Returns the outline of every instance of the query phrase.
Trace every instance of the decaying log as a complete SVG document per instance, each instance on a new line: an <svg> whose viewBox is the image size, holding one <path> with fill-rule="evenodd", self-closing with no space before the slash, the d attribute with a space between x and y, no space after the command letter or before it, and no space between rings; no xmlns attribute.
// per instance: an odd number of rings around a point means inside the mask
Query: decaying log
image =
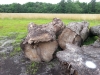
<svg viewBox="0 0 100 75"><path fill-rule="evenodd" d="M44 61L49 62L53 57L54 52L55 52L58 47L58 45L57 41L48 41L50 42L45 42L39 43L38 47L40 52L40 56L43 62Z"/></svg>
<svg viewBox="0 0 100 75"><path fill-rule="evenodd" d="M63 51L61 51L57 52L56 56L58 57L60 61L64 62L68 62L67 63L72 65L71 69L73 69L77 71L79 73L75 75L100 75L100 40L97 40L94 44L86 46L87 45L85 45L81 47L79 47L73 44L69 44L67 43L66 45L67 47L68 48ZM99 46L97 44L98 42ZM70 73L69 75L71 75Z"/></svg>
<svg viewBox="0 0 100 75"><path fill-rule="evenodd" d="M24 45L24 50L25 56L31 60L31 61L40 62L41 62L41 58L39 54L38 53L38 49L37 45L26 44L22 44Z"/></svg>
<svg viewBox="0 0 100 75"><path fill-rule="evenodd" d="M61 65L60 70L60 75L78 75L78 73L74 68L73 70L72 65L66 62L62 61L60 61L60 67Z"/></svg>
<svg viewBox="0 0 100 75"><path fill-rule="evenodd" d="M100 25L96 25L98 26L94 26L90 28L90 31L91 35L99 36L100 38Z"/></svg>
<svg viewBox="0 0 100 75"><path fill-rule="evenodd" d="M88 37L89 31L89 23L84 21L82 22L73 22L69 23L67 27L69 28L73 31L74 31L79 35L80 35L83 41Z"/></svg>
<svg viewBox="0 0 100 75"><path fill-rule="evenodd" d="M30 23L28 27L28 33L27 38L26 36L24 43L23 41L24 44L28 42L29 44L41 42L45 42L53 40L57 39L56 38L56 34L58 34L63 28L64 30L64 26L65 27L63 23L60 19L54 18L53 21L47 24L43 25L37 25L33 23Z"/></svg>
<svg viewBox="0 0 100 75"><path fill-rule="evenodd" d="M100 49L100 38L98 38L92 45L95 47L99 47Z"/></svg>
<svg viewBox="0 0 100 75"><path fill-rule="evenodd" d="M66 49L66 43L71 43L77 45L77 46L81 46L81 42L84 41L87 37L89 33L89 28L88 27L89 23L87 22L73 22L69 24L68 23L68 27L67 25L66 27L58 37L58 42L59 44L62 49Z"/></svg>
<svg viewBox="0 0 100 75"><path fill-rule="evenodd" d="M65 27L63 23L60 19L56 18L54 18L53 21L47 24L41 25L37 25L33 23L30 23L28 26L28 33L25 39L21 44L21 48L23 49L26 56L28 58L33 61L38 62L44 61L49 62L53 57L53 55L56 50L58 46L58 44L56 40L56 35L58 35Z"/></svg>
<svg viewBox="0 0 100 75"><path fill-rule="evenodd" d="M21 47L25 48L22 50L24 50L25 56L31 60L32 61L39 62L43 61L48 62L53 58L53 55L56 50L58 46L58 44L56 40L55 41L43 42L36 44L23 44L22 42Z"/></svg>
<svg viewBox="0 0 100 75"><path fill-rule="evenodd" d="M62 49L66 49L66 43L71 43L75 44L79 46L81 45L82 40L80 36L81 35L76 34L75 32L70 29L66 27L62 32L60 35L59 37L58 35L58 42L60 46Z"/></svg>

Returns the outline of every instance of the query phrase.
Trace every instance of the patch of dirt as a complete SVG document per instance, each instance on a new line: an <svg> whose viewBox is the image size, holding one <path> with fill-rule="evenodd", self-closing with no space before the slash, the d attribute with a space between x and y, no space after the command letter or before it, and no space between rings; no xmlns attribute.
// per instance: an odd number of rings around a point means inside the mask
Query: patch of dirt
<svg viewBox="0 0 100 75"><path fill-rule="evenodd" d="M48 63L44 62L38 63L34 63L37 65L33 66L32 67L32 63L33 63L35 62L31 62L29 59L25 58L23 51L21 51L12 56L10 56L10 54L13 50L14 48L12 44L13 43L15 38L12 38L12 40L6 37L2 39L0 39L0 75L59 75L59 70L58 72L59 68L59 63L57 59L55 59Z"/></svg>

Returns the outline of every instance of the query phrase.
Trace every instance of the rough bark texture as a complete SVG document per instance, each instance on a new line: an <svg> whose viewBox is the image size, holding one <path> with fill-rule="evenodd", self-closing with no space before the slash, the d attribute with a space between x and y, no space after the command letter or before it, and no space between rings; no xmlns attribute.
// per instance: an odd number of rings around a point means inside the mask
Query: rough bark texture
<svg viewBox="0 0 100 75"><path fill-rule="evenodd" d="M23 41L24 44L28 42L30 44L34 43L43 42L54 40L56 39L56 35L63 29L65 28L63 27L65 27L63 23L60 19L54 18L53 21L48 24L42 25L37 25L33 23L30 23L28 27L28 31L27 38L26 36L24 43Z"/></svg>
<svg viewBox="0 0 100 75"><path fill-rule="evenodd" d="M100 60L100 40L97 40L94 44L86 46L79 47L73 44L66 44L67 48L66 50L57 52L57 57L58 57L60 61L64 62L68 62L67 63L72 65L72 67L70 67L78 72L78 75L100 75L100 62L99 64ZM71 73L71 68L70 71Z"/></svg>
<svg viewBox="0 0 100 75"><path fill-rule="evenodd" d="M96 26L94 26L90 28L90 32L92 35L99 36L100 38L100 25Z"/></svg>
<svg viewBox="0 0 100 75"><path fill-rule="evenodd" d="M89 27L89 23L84 21L82 22L75 22L69 23L67 27L71 29L71 30L76 32L76 34L80 35L83 41L88 37L89 29L88 25Z"/></svg>
<svg viewBox="0 0 100 75"><path fill-rule="evenodd" d="M21 48L22 46L23 45L24 49L23 49L26 57L30 59L32 61L39 62L43 61L48 62L53 58L53 55L56 50L58 46L57 41L51 41L47 42L42 42L37 44L21 44Z"/></svg>
<svg viewBox="0 0 100 75"><path fill-rule="evenodd" d="M66 43L70 43L74 44L78 46L81 46L81 42L83 41L88 37L89 31L88 27L89 23L87 22L73 22L69 24L68 25L62 32L58 37L58 42L60 46L62 49L66 49Z"/></svg>
<svg viewBox="0 0 100 75"><path fill-rule="evenodd" d="M40 56L43 62L44 61L49 62L53 57L53 55L56 50L58 46L58 45L57 41L49 41L51 42L47 42L39 43L39 46L38 47L40 52Z"/></svg>
<svg viewBox="0 0 100 75"><path fill-rule="evenodd" d="M63 23L60 19L56 18L54 18L53 21L47 24L41 25L37 25L33 23L30 23L28 26L28 33L25 39L21 44L21 48L23 49L26 56L28 58L33 61L38 62L44 61L49 62L53 57L53 55L56 50L58 46L58 44L56 40L56 35L60 34L61 32L65 27Z"/></svg>

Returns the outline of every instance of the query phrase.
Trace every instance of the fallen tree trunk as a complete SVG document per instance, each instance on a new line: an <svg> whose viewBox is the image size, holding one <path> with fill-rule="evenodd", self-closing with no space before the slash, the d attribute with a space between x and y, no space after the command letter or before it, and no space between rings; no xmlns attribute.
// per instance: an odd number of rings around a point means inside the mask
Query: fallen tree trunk
<svg viewBox="0 0 100 75"><path fill-rule="evenodd" d="M71 73L72 70L76 71L76 74L74 75L100 75L100 62L99 64L100 60L100 40L99 40L94 43L94 44L86 46L79 47L75 45L71 44L66 44L67 47L68 48L63 51L61 51L57 52L57 56L61 62L64 62L69 64L65 66L68 67L68 65L72 65L69 70L70 70ZM74 72L72 72L72 75L73 75ZM99 46L97 44L98 42ZM65 75L67 75L66 73ZM70 73L69 75L71 75Z"/></svg>

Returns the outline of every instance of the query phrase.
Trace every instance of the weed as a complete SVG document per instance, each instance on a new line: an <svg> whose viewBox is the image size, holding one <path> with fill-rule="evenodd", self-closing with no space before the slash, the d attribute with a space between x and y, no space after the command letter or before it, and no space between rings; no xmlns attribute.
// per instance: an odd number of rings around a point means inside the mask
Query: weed
<svg viewBox="0 0 100 75"><path fill-rule="evenodd" d="M92 36L94 37L88 37L87 39L84 43L84 45L88 45L94 43L94 41L95 41L99 38L96 36Z"/></svg>
<svg viewBox="0 0 100 75"><path fill-rule="evenodd" d="M30 65L27 66L27 73L31 74L34 75L35 75L38 69L38 65L37 67L38 63L32 62L31 61ZM31 73L29 73L29 72L30 72Z"/></svg>

